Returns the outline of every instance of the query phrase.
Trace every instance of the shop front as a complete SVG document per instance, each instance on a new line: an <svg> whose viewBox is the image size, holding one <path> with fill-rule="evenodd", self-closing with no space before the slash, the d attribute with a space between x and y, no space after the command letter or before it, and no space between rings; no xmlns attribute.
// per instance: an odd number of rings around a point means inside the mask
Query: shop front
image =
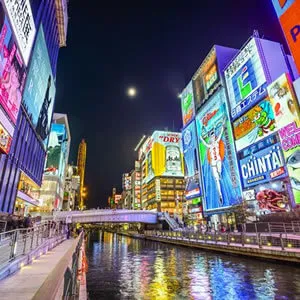
<svg viewBox="0 0 300 300"><path fill-rule="evenodd" d="M18 188L17 195L15 203L14 212L15 215L21 216L25 216L33 211L37 211L40 205L40 201L38 199L39 195L38 190L39 190L39 186L23 172L21 172Z"/></svg>

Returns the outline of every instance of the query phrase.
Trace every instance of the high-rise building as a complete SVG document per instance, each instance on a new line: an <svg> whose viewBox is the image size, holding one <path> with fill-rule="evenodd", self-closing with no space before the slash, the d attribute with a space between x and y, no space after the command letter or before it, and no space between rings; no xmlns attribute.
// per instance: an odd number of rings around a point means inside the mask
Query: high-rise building
<svg viewBox="0 0 300 300"><path fill-rule="evenodd" d="M87 145L84 139L82 139L78 149L78 155L77 162L78 174L80 177L80 185L79 204L79 208L82 209L84 208L85 204L84 202L86 197L86 187L84 186L85 180L85 175L86 157Z"/></svg>
<svg viewBox="0 0 300 300"><path fill-rule="evenodd" d="M141 174L141 183L140 201L141 199L143 209L161 212L167 212L172 215L176 213L181 216L185 200L184 197L184 174L182 144L181 137L181 133L162 131L154 131L152 135L144 141L139 150L139 159L141 162L141 166L140 170Z"/></svg>
<svg viewBox="0 0 300 300"><path fill-rule="evenodd" d="M3 142L0 147L1 154L0 159L0 212L12 213L17 199L15 211L20 213L29 208L40 206L35 190L41 185L55 98L55 92L57 61L60 47L66 45L66 39L68 19L66 0L33 1L25 0L21 2L4 0L0 6L0 37L5 42L1 44L0 51L1 56L9 54L10 59L6 60L5 72L2 72L0 77L8 76L18 82L13 93L2 93L0 101L0 129ZM17 95L13 100L10 95ZM12 102L14 109L10 109Z"/></svg>
<svg viewBox="0 0 300 300"><path fill-rule="evenodd" d="M70 133L67 115L63 114L54 113L49 139L47 151L47 156L43 179L39 197L41 204L40 211L49 212L53 210L59 210L65 208L64 201L64 196L65 180L68 169L67 166L68 162L71 138Z"/></svg>

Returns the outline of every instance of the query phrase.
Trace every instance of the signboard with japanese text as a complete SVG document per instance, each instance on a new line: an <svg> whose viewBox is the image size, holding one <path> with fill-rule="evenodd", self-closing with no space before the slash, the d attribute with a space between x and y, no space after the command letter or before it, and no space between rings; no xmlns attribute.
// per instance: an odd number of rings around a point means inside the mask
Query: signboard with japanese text
<svg viewBox="0 0 300 300"><path fill-rule="evenodd" d="M300 116L299 105L294 92L292 84L287 74L284 74L268 86L268 91L275 114L275 118L279 131L279 135L284 156L290 179L295 202L298 205L300 205Z"/></svg>
<svg viewBox="0 0 300 300"><path fill-rule="evenodd" d="M239 151L260 140L275 132L277 129L273 109L269 99L267 98L259 103L238 119L233 122L233 129L235 140L236 150Z"/></svg>
<svg viewBox="0 0 300 300"><path fill-rule="evenodd" d="M4 4L12 26L20 51L26 65L28 64L29 59L35 36L36 30L33 16L31 8L30 1L28 0L3 0Z"/></svg>
<svg viewBox="0 0 300 300"><path fill-rule="evenodd" d="M225 77L229 98L231 115L232 119L236 119L243 114L266 95L266 89L267 85L263 67L256 43L255 38L252 38L225 70Z"/></svg>

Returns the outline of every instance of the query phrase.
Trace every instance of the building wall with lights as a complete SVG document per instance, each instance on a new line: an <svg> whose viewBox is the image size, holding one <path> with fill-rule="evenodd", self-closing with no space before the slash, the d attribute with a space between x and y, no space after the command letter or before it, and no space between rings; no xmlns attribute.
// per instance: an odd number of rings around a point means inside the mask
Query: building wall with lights
<svg viewBox="0 0 300 300"><path fill-rule="evenodd" d="M11 32L20 58L24 64L18 73L23 75L18 94L22 96L19 100L20 108L15 122L8 110L9 122L4 123L12 138L9 151L1 155L0 160L1 167L0 176L0 212L13 213L16 197L19 204L23 206L22 202L37 204L37 194L32 191L41 185L45 161L48 138L55 98L55 78L59 47L66 44L61 41L66 38L67 18L66 1L48 1L40 0L32 1L26 0L21 3L17 1L13 2L5 0L3 4L6 20L5 26L11 26L11 31L2 31L0 32ZM19 189L21 180L26 187ZM24 180L24 176L28 176L28 180ZM0 111L4 107L0 104ZM33 180L32 187L29 180ZM65 25L63 30L61 24ZM2 113L0 119L4 118ZM42 63L38 60L42 58Z"/></svg>

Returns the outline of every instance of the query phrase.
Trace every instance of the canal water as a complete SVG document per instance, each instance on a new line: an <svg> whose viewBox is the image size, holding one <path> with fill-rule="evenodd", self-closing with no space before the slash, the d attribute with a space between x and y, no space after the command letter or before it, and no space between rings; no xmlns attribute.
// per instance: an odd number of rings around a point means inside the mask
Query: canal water
<svg viewBox="0 0 300 300"><path fill-rule="evenodd" d="M126 237L115 234L96 231L88 235L87 252L89 267L87 275L87 286L90 299L152 299L156 300L175 299L218 299L222 300L247 299L251 300L258 299L300 299L300 269L295 266L250 259L204 251Z"/></svg>

